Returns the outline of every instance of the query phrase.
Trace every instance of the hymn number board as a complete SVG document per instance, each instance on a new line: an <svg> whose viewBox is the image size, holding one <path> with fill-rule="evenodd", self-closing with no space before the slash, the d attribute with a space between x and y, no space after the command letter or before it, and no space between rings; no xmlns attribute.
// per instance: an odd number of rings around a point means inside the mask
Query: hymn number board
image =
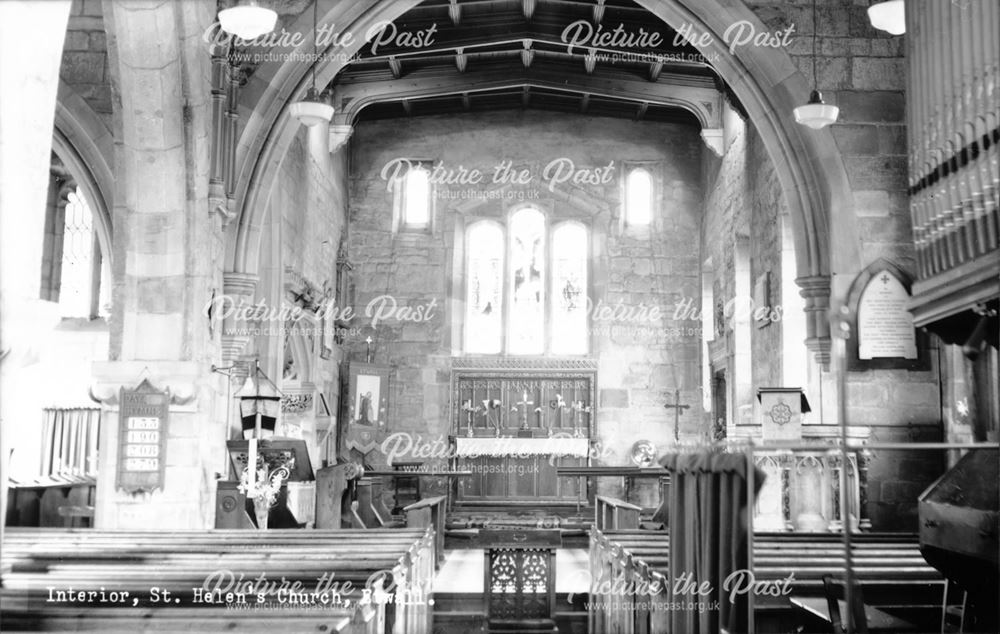
<svg viewBox="0 0 1000 634"><path fill-rule="evenodd" d="M152 491L163 486L170 397L169 391L156 390L146 379L134 390L121 389L119 421L119 447L116 486L128 492Z"/></svg>

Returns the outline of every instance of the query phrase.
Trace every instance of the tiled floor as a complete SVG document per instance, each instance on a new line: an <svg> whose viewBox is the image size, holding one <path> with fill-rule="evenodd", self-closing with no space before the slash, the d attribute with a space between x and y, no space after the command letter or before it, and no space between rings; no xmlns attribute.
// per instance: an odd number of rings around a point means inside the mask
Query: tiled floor
<svg viewBox="0 0 1000 634"><path fill-rule="evenodd" d="M484 589L484 554L482 549L460 549L446 551L444 561L436 576L434 584L434 592L449 593L482 593ZM589 585L589 559L587 549L558 549L556 553L556 593L586 592Z"/></svg>

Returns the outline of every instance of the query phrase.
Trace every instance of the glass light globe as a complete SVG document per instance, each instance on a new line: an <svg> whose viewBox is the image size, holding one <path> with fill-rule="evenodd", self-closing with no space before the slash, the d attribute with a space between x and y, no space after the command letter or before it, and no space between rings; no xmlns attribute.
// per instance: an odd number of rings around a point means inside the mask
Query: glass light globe
<svg viewBox="0 0 1000 634"><path fill-rule="evenodd" d="M878 2L870 6L867 11L871 23L874 28L885 31L893 35L900 35L906 32L905 15L905 9L904 0L885 0L887 1Z"/></svg>
<svg viewBox="0 0 1000 634"><path fill-rule="evenodd" d="M248 41L270 32L274 29L277 21L277 13L271 9L259 6L255 0L249 0L219 12L219 20L221 28L226 32Z"/></svg>
<svg viewBox="0 0 1000 634"><path fill-rule="evenodd" d="M815 90L811 94L807 104L796 107L793 112L797 123L804 125L813 129L820 129L835 122L839 115L839 107L824 103L820 92Z"/></svg>

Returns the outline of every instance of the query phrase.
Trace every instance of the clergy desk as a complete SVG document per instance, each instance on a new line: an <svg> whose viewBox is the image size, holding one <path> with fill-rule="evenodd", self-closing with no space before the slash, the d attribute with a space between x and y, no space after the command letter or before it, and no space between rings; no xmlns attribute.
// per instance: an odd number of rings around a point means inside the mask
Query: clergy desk
<svg viewBox="0 0 1000 634"><path fill-rule="evenodd" d="M480 530L479 538L485 545L485 609L489 624L489 632L558 632L553 619L555 608L555 554L562 543L560 530Z"/></svg>

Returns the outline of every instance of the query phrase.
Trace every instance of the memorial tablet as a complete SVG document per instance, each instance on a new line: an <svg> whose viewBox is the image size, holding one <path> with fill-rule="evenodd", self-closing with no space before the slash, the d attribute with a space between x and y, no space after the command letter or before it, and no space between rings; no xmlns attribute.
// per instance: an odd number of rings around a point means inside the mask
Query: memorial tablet
<svg viewBox="0 0 1000 634"><path fill-rule="evenodd" d="M901 281L894 275L887 271L882 271L870 279L862 292L857 308L858 338L858 358L864 360L887 358L916 359L918 355L916 336L912 315L907 309L909 294Z"/></svg>

